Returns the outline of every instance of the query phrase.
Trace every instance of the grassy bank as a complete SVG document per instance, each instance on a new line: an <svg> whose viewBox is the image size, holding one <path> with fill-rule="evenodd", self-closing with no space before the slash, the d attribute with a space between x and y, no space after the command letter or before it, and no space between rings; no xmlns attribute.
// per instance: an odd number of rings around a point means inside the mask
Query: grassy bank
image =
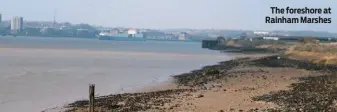
<svg viewBox="0 0 337 112"><path fill-rule="evenodd" d="M336 65L337 63L337 46L336 44L332 44L326 43L324 44L319 42L319 40L316 40L312 38L305 38L301 39L296 42L290 43L285 41L271 40L257 39L253 40L245 39L224 40L223 42L220 42L212 49L219 50L226 52L231 52L249 54L275 53L281 53L287 56L288 57L300 60L307 60L313 63L320 64L325 64Z"/></svg>
<svg viewBox="0 0 337 112"><path fill-rule="evenodd" d="M248 54L253 54L260 53L258 54L269 53L276 53L285 51L288 47L289 45L287 42L274 40L252 39L254 40L244 39L233 39L229 40L226 40L222 42L220 42L213 48L210 49L217 50L221 50L227 52L241 53Z"/></svg>
<svg viewBox="0 0 337 112"><path fill-rule="evenodd" d="M325 64L336 65L337 63L337 45L321 44L305 43L307 44L297 44L290 47L285 53L287 56L301 60L307 60L314 63L321 64Z"/></svg>

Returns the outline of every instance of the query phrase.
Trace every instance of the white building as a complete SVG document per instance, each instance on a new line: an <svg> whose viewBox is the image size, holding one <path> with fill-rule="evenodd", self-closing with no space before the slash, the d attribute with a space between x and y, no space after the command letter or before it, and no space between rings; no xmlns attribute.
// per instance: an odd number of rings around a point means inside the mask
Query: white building
<svg viewBox="0 0 337 112"><path fill-rule="evenodd" d="M137 30L135 29L129 29L128 32L128 34L134 35L137 34Z"/></svg>
<svg viewBox="0 0 337 112"><path fill-rule="evenodd" d="M14 31L21 31L23 28L23 18L21 17L13 17L13 19L11 21L11 30Z"/></svg>

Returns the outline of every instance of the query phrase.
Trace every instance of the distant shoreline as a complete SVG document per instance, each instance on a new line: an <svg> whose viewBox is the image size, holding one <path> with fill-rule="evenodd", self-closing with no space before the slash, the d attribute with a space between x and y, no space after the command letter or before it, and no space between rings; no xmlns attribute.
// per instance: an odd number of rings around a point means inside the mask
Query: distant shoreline
<svg viewBox="0 0 337 112"><path fill-rule="evenodd" d="M70 37L56 36L16 36L10 35L7 35L3 36L2 37L15 37L13 38L17 37L34 37L47 38L74 38L87 39L98 39L95 37L89 37L91 38L85 37ZM0 36L1 37L1 35Z"/></svg>
<svg viewBox="0 0 337 112"><path fill-rule="evenodd" d="M159 40L152 39L148 40L140 41L124 40L101 40L99 41L105 41L110 42L108 41L112 42L114 41L117 42L181 42L196 43L201 43L201 40L184 41L182 40ZM5 36L0 36L1 37L14 37L12 38L20 37L18 38L24 37L31 38L29 37L37 38L35 37L42 38L50 38L55 39L59 38L66 39L82 39L95 40L99 40L97 37L89 37L91 38L85 37L60 37L54 36L56 37L48 36L13 36L7 35Z"/></svg>

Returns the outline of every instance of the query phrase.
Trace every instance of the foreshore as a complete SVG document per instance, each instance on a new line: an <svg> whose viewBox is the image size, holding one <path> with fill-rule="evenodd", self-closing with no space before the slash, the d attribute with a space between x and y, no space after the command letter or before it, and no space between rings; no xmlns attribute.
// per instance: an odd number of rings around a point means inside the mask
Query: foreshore
<svg viewBox="0 0 337 112"><path fill-rule="evenodd" d="M279 55L275 55L268 56L262 55L256 56L248 55L232 60L220 62L216 65L206 66L201 69L178 75L173 76L173 82L146 88L141 92L110 95L97 97L95 107L97 111L122 112L145 111L152 111L156 112L160 111L177 112L199 112L250 111L336 111L336 107L337 103L335 95L337 91L336 82L337 77L333 75L337 69L336 66L313 64L309 62L292 59ZM88 111L88 101L85 100L72 103L64 107L70 112L84 112Z"/></svg>

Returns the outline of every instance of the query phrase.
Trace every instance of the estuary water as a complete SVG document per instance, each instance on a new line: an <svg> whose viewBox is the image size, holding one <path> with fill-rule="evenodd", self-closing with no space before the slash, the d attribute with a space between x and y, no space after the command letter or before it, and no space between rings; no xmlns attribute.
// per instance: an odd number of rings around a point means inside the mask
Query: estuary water
<svg viewBox="0 0 337 112"><path fill-rule="evenodd" d="M230 55L201 48L201 43L193 42L163 42L153 41L139 42L105 41L93 39L67 38L29 37L0 37L0 109L4 112L39 112L46 109L51 108L75 101L88 98L88 84L96 84L96 94L101 95L105 95L130 91L135 89L169 80L171 75L175 75L197 69L203 66L214 64L217 62L230 59Z"/></svg>

